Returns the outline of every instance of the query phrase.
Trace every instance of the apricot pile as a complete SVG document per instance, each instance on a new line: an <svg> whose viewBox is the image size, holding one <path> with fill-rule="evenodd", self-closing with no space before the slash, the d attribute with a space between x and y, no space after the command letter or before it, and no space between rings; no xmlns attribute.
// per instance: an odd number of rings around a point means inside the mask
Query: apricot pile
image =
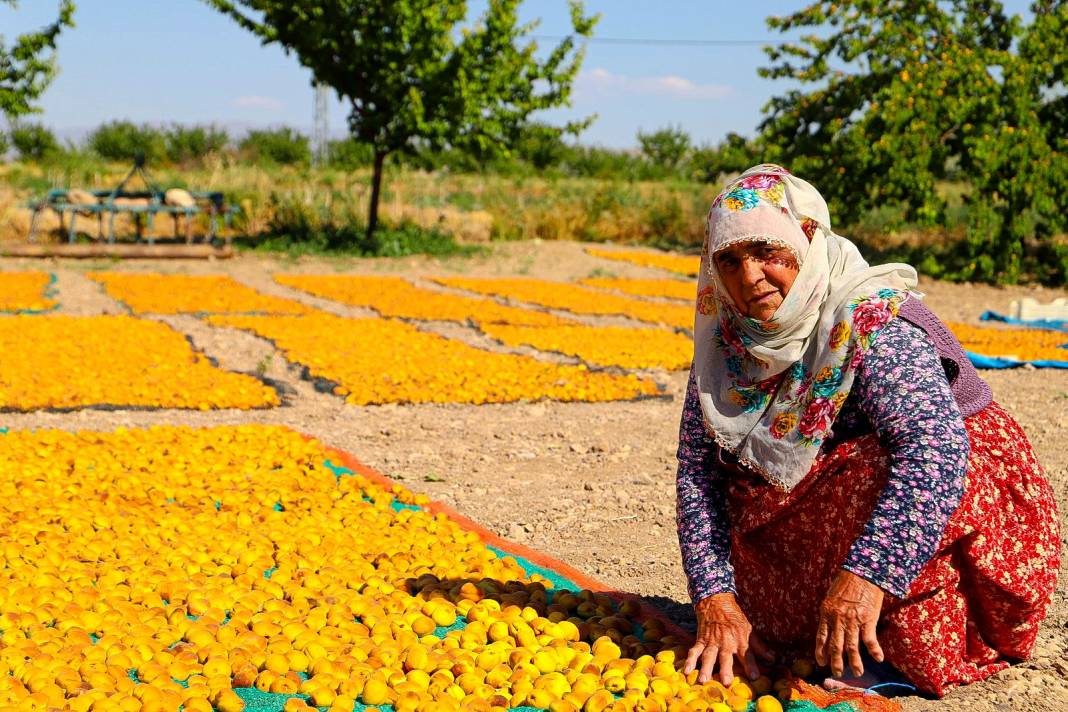
<svg viewBox="0 0 1068 712"><path fill-rule="evenodd" d="M392 276L332 275L276 275L275 280L280 284L301 290L313 295L349 305L370 308L385 317L426 320L527 325L559 325L576 322L541 311L507 306L490 299L451 294L418 287L404 279Z"/></svg>
<svg viewBox="0 0 1068 712"><path fill-rule="evenodd" d="M224 275L193 275L115 272L92 272L87 276L103 285L109 296L127 305L133 313L173 314L184 313L223 313L300 314L312 312L312 308L294 300L263 294Z"/></svg>
<svg viewBox="0 0 1068 712"><path fill-rule="evenodd" d="M654 297L692 301L696 298L696 283L690 280L668 279L634 279L612 278L589 278L578 280L580 284L598 289L613 290L618 291L635 296Z"/></svg>
<svg viewBox="0 0 1068 712"><path fill-rule="evenodd" d="M659 394L659 387L653 381L630 374L622 375L592 371L581 365L559 365L524 356L492 352L426 332L402 322L382 319L358 319L321 314L298 317L211 316L208 323L248 330L274 342L290 361L303 365L310 376L336 384L333 391L355 405L391 403L502 403L522 400L599 401L622 400Z"/></svg>
<svg viewBox="0 0 1068 712"><path fill-rule="evenodd" d="M780 711L770 680L699 685L676 669L686 644L656 618L642 619L638 604L589 591L558 590L509 556L500 556L450 518L424 510L425 497L328 466L324 446L281 427L247 425L204 429L165 427L110 432L13 431L0 436L0 700L2 709L239 712L245 706L240 689L291 696L284 708L349 712L357 705L391 705L397 712L501 709L526 705L557 711L744 710L754 701L761 712Z"/></svg>
<svg viewBox="0 0 1068 712"><path fill-rule="evenodd" d="M50 310L56 306L56 302L48 295L48 290L53 281L52 275L46 272L34 271L19 271L17 272L0 272L0 312L34 312Z"/></svg>
<svg viewBox="0 0 1068 712"><path fill-rule="evenodd" d="M165 324L124 316L97 316L93 317L21 315L0 319L0 409L22 411L108 405L134 407L202 409L233 408L247 409L274 406L280 403L277 391L251 376L220 370L201 354L194 351L185 337Z"/></svg>
<svg viewBox="0 0 1068 712"><path fill-rule="evenodd" d="M433 280L446 286L572 312L577 314L626 316L640 321L690 329L694 321L694 306L654 302L609 294L573 284L526 278L476 278L444 277Z"/></svg>
<svg viewBox="0 0 1068 712"><path fill-rule="evenodd" d="M681 370L689 367L693 354L693 343L689 337L673 331L649 328L603 327L581 325L549 327L532 327L492 324L482 324L482 331L493 338L511 346L528 345L539 350L557 352L578 357L588 364L626 368Z"/></svg>
<svg viewBox="0 0 1068 712"><path fill-rule="evenodd" d="M700 257L668 253L661 253L643 250L623 250L619 249L607 250L588 246L585 251L592 256L613 260L627 262L641 266L661 269L688 276L696 276L700 268Z"/></svg>
<svg viewBox="0 0 1068 712"><path fill-rule="evenodd" d="M949 328L961 343L964 349L985 356L1009 358L1021 361L1052 360L1057 361L1068 361L1068 349L1060 348L1068 342L1068 333L1039 329L1009 329L982 327L959 323L948 323Z"/></svg>

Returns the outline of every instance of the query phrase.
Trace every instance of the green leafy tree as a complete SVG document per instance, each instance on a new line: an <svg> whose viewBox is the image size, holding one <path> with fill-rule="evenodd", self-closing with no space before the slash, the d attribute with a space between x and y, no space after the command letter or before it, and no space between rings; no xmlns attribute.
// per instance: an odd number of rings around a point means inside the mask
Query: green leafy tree
<svg viewBox="0 0 1068 712"><path fill-rule="evenodd" d="M740 173L749 167L761 161L761 148L757 143L731 131L719 144L713 146L705 145L693 150L690 161L693 178L704 182L718 183L723 174Z"/></svg>
<svg viewBox="0 0 1068 712"><path fill-rule="evenodd" d="M138 125L126 120L116 120L100 125L90 133L86 140L87 147L99 157L113 161L132 161L142 156L149 164L162 163L167 157L165 136L161 130L148 124Z"/></svg>
<svg viewBox="0 0 1068 712"><path fill-rule="evenodd" d="M650 133L639 131L637 137L641 152L648 162L665 173L676 173L687 157L691 148L691 140L689 135L680 127L673 127L669 126Z"/></svg>
<svg viewBox="0 0 1068 712"><path fill-rule="evenodd" d="M57 39L63 28L73 26L73 15L75 7L73 0L61 0L56 21L37 31L16 36L10 47L5 45L4 38L0 34L0 110L11 122L24 115L37 112L33 102L40 97L56 74L54 53ZM0 0L0 2L16 7L18 0Z"/></svg>
<svg viewBox="0 0 1068 712"><path fill-rule="evenodd" d="M275 129L255 130L250 131L238 146L252 161L264 161L284 165L308 165L311 161L311 152L309 138L289 127L283 127Z"/></svg>
<svg viewBox="0 0 1068 712"><path fill-rule="evenodd" d="M489 0L485 14L475 23L465 26L466 0L330 0L204 0L268 43L277 43L312 71L313 80L331 87L348 107L350 136L373 148L373 168L367 234L370 243L376 228L384 162L391 153L454 147L482 156L492 151L506 152L533 112L566 104L583 56L574 36L564 39L542 59L537 58L537 44L528 38L536 23L520 24L516 13L521 0ZM576 34L587 36L597 19L584 16L580 1L571 3L572 24ZM559 130L575 130L585 122L573 122Z"/></svg>
<svg viewBox="0 0 1068 712"><path fill-rule="evenodd" d="M210 154L217 154L224 150L229 143L230 138L226 130L214 125L204 126L199 125L189 126L174 124L164 131L164 136L167 158L174 163L185 163L197 161Z"/></svg>
<svg viewBox="0 0 1068 712"><path fill-rule="evenodd" d="M1066 204L1065 109L1063 90L1068 9L1062 2L1034 2L1035 20L1028 26L1018 16L1007 15L996 0L896 0L878 3L867 0L816 2L788 16L769 18L768 25L783 32L809 28L819 31L766 50L773 64L760 72L768 78L793 80L802 86L772 99L765 108L766 118L761 127L769 158L787 163L799 174L812 177L826 195L839 220L849 224L877 205L898 204L906 220L931 227L946 223L946 202L935 187L953 169L970 182L965 259L955 277L1014 282L1023 274L1026 244L1064 229Z"/></svg>
<svg viewBox="0 0 1068 712"><path fill-rule="evenodd" d="M56 155L62 151L61 147L52 131L46 127L39 124L25 124L19 123L11 131L11 142L22 161L39 161Z"/></svg>

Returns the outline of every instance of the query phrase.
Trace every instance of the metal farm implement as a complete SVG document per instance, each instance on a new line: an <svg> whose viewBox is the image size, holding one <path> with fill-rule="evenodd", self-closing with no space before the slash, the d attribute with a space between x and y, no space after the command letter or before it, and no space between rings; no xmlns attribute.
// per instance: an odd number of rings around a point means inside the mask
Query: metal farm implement
<svg viewBox="0 0 1068 712"><path fill-rule="evenodd" d="M227 235L220 244L217 238L220 220L227 228L240 208L227 204L223 193L216 191L187 191L183 189L160 190L147 176L142 158L138 158L128 174L114 189L89 191L52 189L43 198L32 201L27 206L33 210L27 245L0 245L0 252L11 256L132 257L226 257L232 254L231 238ZM61 231L67 234L67 243L48 244L37 241L41 215L48 210L58 213ZM98 238L92 243L77 243L78 217L90 219L96 216ZM120 214L130 215L134 223L135 241L116 241L116 217ZM173 219L174 239L160 240L151 234L155 217L166 215ZM193 235L194 220L199 215L208 215L208 232L198 238ZM147 188L138 191L126 189L133 176L140 176ZM184 235L180 235L180 223L184 221Z"/></svg>

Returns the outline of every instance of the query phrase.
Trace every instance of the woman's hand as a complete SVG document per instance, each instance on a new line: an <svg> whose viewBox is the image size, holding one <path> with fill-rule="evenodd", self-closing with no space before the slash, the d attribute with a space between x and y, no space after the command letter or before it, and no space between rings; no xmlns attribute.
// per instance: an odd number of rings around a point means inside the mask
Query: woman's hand
<svg viewBox="0 0 1068 712"><path fill-rule="evenodd" d="M755 680L760 673L753 653L768 661L771 657L765 646L752 631L752 626L739 606L733 593L723 593L706 597L694 604L698 625L696 641L689 651L683 672L688 674L697 668L698 659L700 663L698 682L705 683L712 679L712 672L718 661L720 682L728 687L734 679L733 666L735 657L744 665L747 677Z"/></svg>
<svg viewBox="0 0 1068 712"><path fill-rule="evenodd" d="M884 595L882 589L868 581L848 571L841 570L833 578L826 596L821 606L815 646L815 658L820 665L829 665L834 677L841 677L844 673L843 653L856 677L863 675L864 670L860 654L861 639L876 662L883 662L884 656L876 636L876 630Z"/></svg>

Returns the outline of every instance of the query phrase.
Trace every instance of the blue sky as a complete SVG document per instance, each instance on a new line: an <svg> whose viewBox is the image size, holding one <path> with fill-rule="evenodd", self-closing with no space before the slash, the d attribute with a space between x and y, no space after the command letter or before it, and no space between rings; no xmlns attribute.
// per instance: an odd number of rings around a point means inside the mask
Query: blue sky
<svg viewBox="0 0 1068 712"><path fill-rule="evenodd" d="M76 136L104 121L121 118L140 122L219 123L238 133L243 128L286 124L307 131L312 123L313 92L309 84L310 73L276 46L262 46L256 38L199 0L77 0L76 27L60 37L59 58L60 74L41 100L41 121L65 136ZM680 124L698 143L719 141L729 131L752 135L767 99L783 89L785 85L759 78L755 70L766 62L760 46L638 46L590 43L570 108L553 114L559 117L599 116L582 137L582 142L617 147L634 146L636 132ZM587 11L602 13L595 34L602 37L675 39L777 41L763 21L768 14L785 14L807 4L796 0L765 0L757 5L716 0L587 0ZM55 15L55 0L22 0L17 11L0 4L0 34L8 37L48 22ZM525 0L522 15L527 19L541 18L540 35L560 35L570 30L566 0ZM345 113L339 102L331 101L330 127L333 134L345 131ZM1024 12L1027 0L1008 0L1009 11ZM476 14L484 4L474 0L471 11Z"/></svg>

